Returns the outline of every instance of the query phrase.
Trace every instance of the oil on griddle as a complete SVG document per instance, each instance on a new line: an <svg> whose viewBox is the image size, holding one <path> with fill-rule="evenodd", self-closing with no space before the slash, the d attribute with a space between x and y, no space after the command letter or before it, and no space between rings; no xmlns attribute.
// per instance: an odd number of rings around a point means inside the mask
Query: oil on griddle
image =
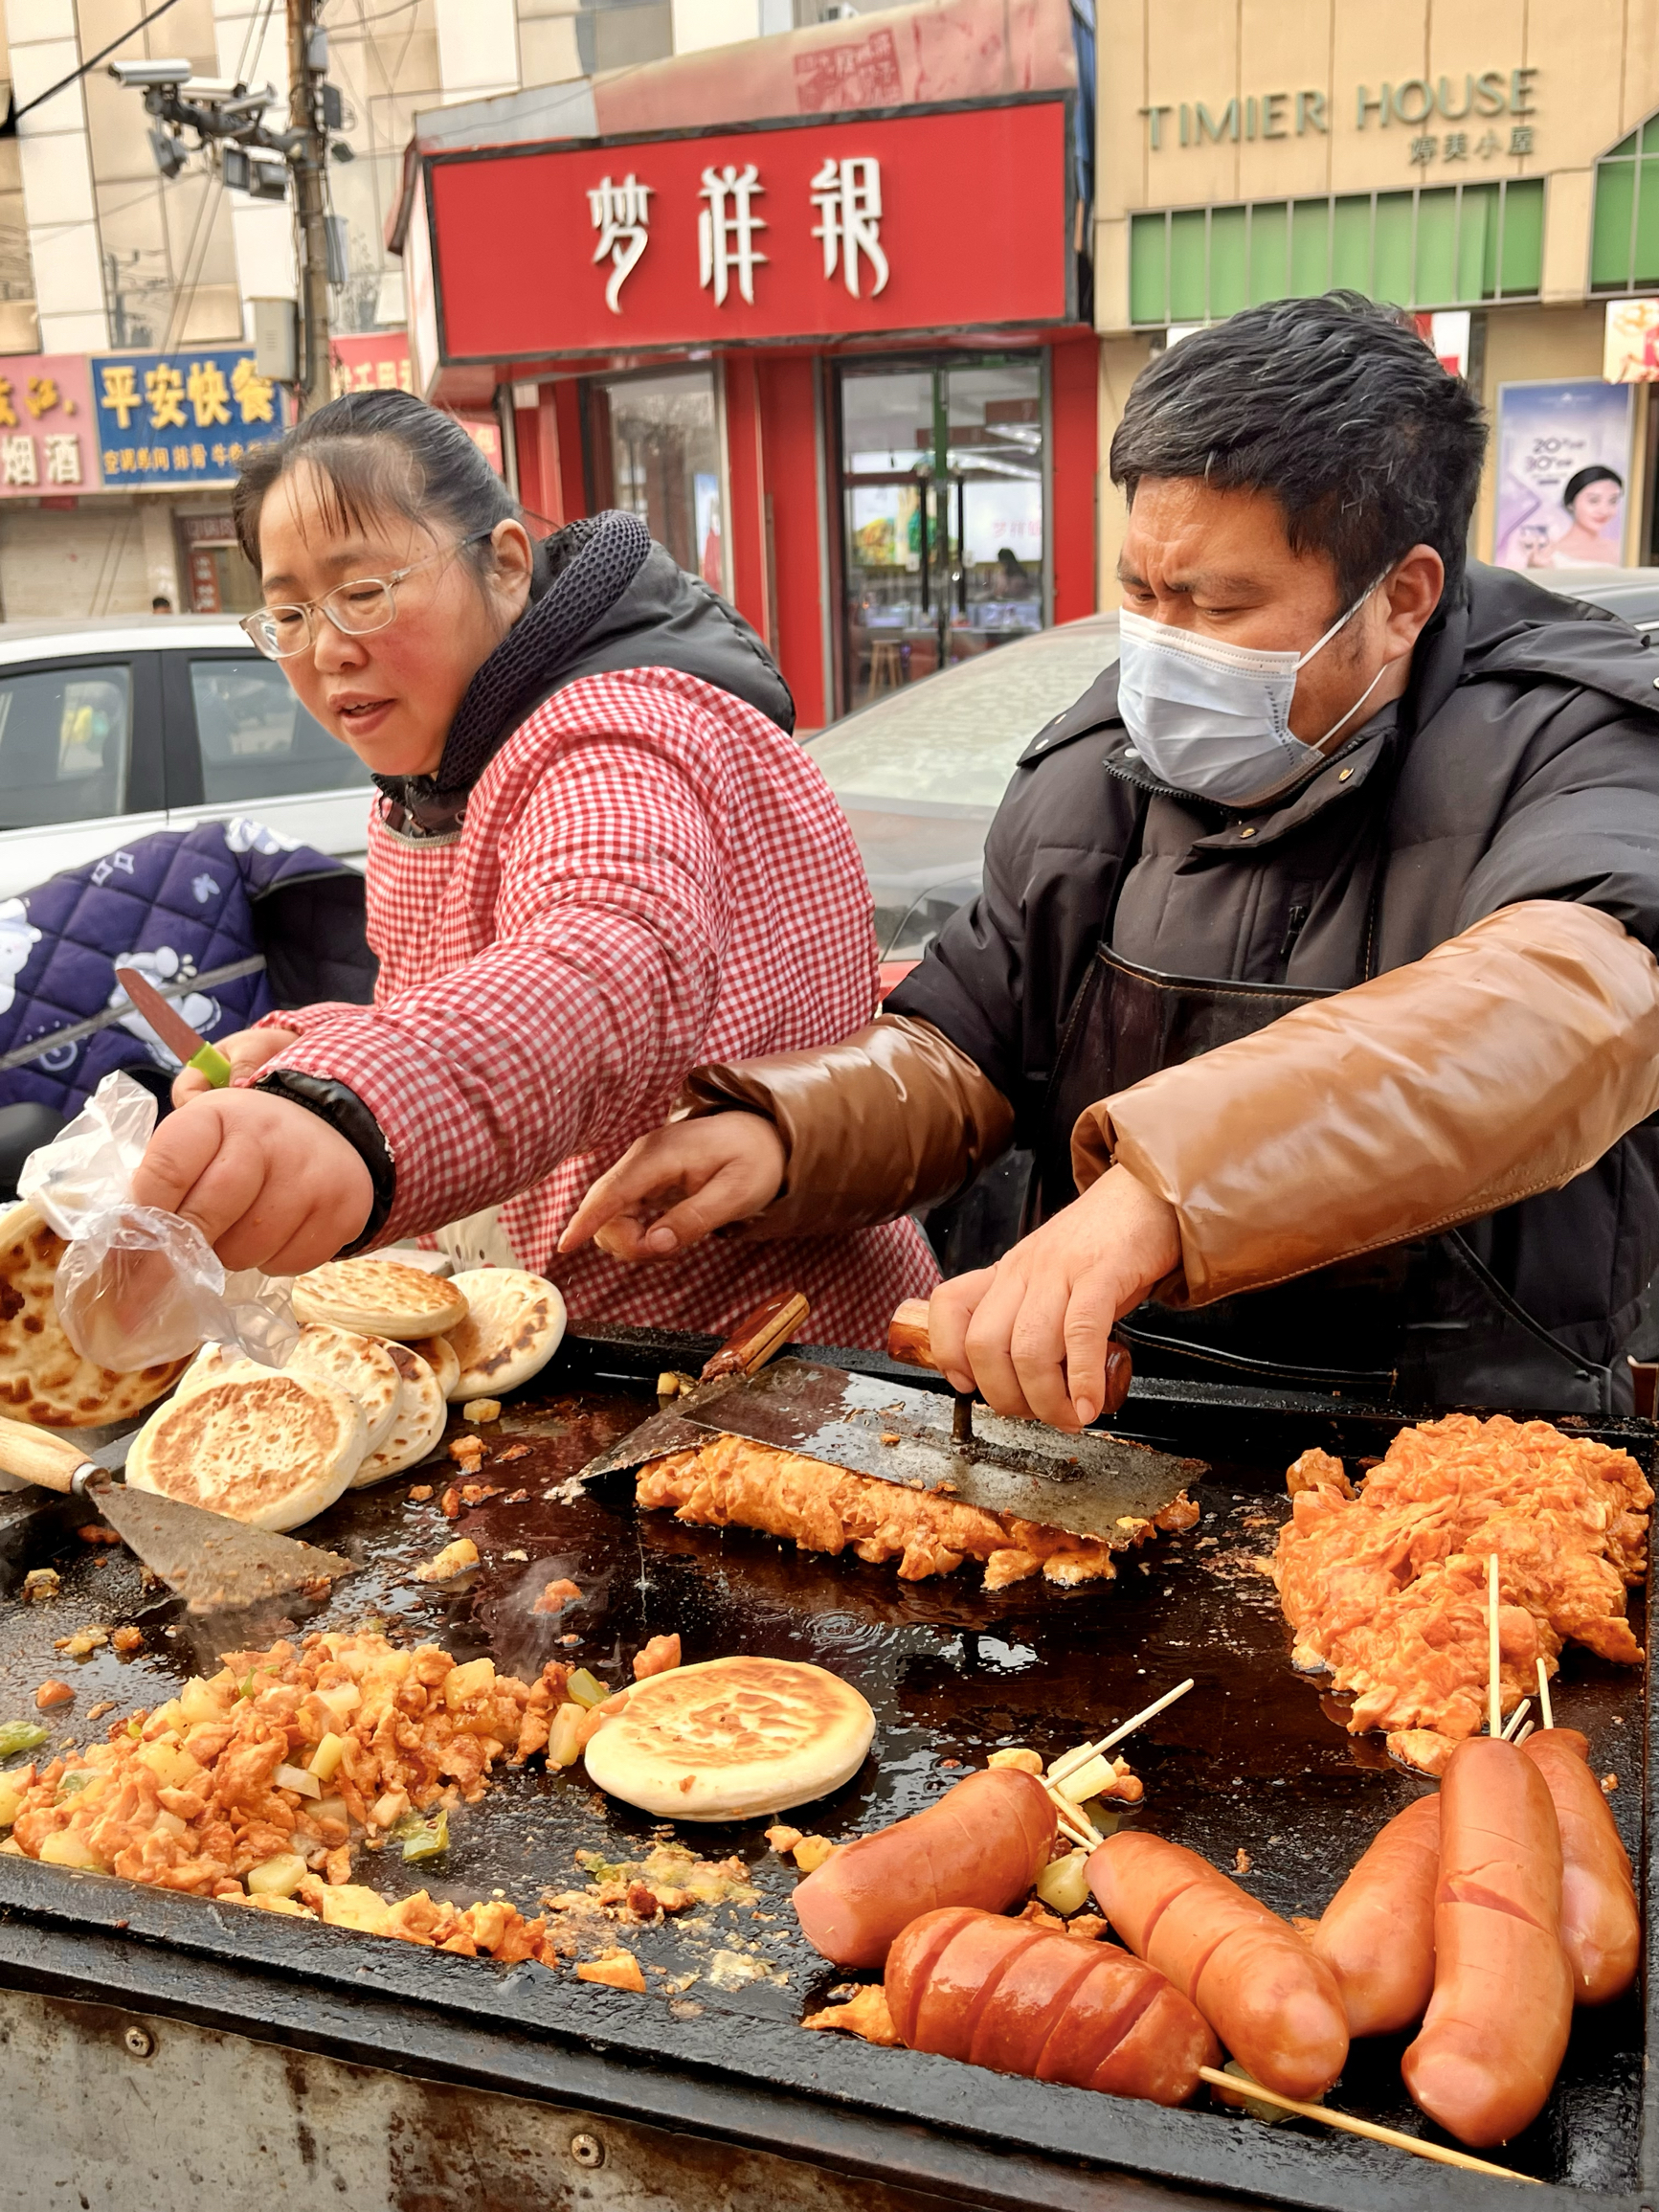
<svg viewBox="0 0 1659 2212"><path fill-rule="evenodd" d="M448 1521L438 1507L444 1487L469 1478L445 1460L347 1498L303 1533L362 1563L322 1604L204 1623L143 1582L130 1554L77 1539L78 1507L0 1500L0 1719L35 1715L34 1690L49 1675L73 1683L75 1704L44 1716L55 1749L98 1739L115 1714L162 1703L190 1673L214 1670L217 1651L315 1627L380 1626L395 1641L437 1640L462 1660L483 1654L527 1679L558 1656L620 1685L633 1652L652 1635L678 1631L687 1661L739 1650L818 1661L853 1681L877 1710L877 1757L837 1796L788 1816L793 1824L843 1840L922 1808L998 1745L1029 1742L1051 1757L1192 1674L1197 1689L1126 1747L1148 1793L1134 1818L1231 1868L1245 1854L1244 1885L1283 1914L1318 1912L1377 1828L1423 1787L1388 1764L1379 1739L1347 1737L1338 1704L1289 1669L1289 1636L1263 1566L1288 1510L1281 1466L1216 1467L1196 1488L1200 1523L1125 1560L1117 1583L1065 1594L1034 1580L988 1597L972 1570L906 1586L886 1568L818 1557L748 1531L686 1527L633 1509L629 1478L608 1478L572 1504L548 1494L651 1410L649 1397L621 1389L543 1394L532 1385L484 1436L529 1450L473 1478L501 1492ZM407 1868L394 1850L359 1854L353 1877L393 1897L421 1886L463 1904L500 1889L525 1909L586 1878L578 1851L616 1861L644 1856L661 1825L595 1794L577 1769L548 1775L537 1764L504 1778L453 1818L446 1861ZM645 1966L650 1989L695 1974L682 2003L737 2006L786 2032L841 1978L799 1940L788 1902L796 1875L768 1850L759 1822L679 1831L704 1856L740 1855L751 1868L758 1904L725 1904L687 1921L620 1931ZM1579 2014L1562 2077L1541 2119L1501 2156L1519 2170L1588 2189L1633 2186L1642 2039L1634 1997L1600 2015ZM1574 1648L1565 1655L1557 1712L1589 1736L1595 1769L1622 1774L1612 1808L1637 1859L1643 1705L1629 1676ZM1356 2047L1333 2104L1417 2133L1427 2128L1398 2084L1400 2039ZM477 1544L482 1565L460 1583L436 1588L412 1580L414 1568L460 1534ZM144 1629L144 1649L125 1660L106 1646L77 1661L53 1647L79 1628L127 1623ZM530 1609L551 1576L576 1582L583 1598L549 1617ZM62 1579L56 1598L18 1603L24 1570L50 1564Z"/></svg>

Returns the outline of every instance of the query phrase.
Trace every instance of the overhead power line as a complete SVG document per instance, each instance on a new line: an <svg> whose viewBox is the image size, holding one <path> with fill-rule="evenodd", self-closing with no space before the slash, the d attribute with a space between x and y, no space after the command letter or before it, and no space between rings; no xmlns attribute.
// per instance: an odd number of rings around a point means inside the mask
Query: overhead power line
<svg viewBox="0 0 1659 2212"><path fill-rule="evenodd" d="M92 69L176 4L178 0L160 0L160 4L142 17L136 23L62 79L20 107L13 108L0 124L0 137L13 136L20 118L85 77Z"/></svg>

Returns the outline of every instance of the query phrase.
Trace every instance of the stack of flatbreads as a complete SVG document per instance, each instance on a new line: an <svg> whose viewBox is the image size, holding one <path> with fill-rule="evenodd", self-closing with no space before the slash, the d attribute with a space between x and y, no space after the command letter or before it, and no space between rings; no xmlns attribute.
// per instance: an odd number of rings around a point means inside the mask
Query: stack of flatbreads
<svg viewBox="0 0 1659 2212"><path fill-rule="evenodd" d="M178 1382L176 1395L154 1411L131 1444L127 1481L277 1532L292 1529L330 1506L346 1488L382 1481L424 1460L443 1438L449 1404L500 1393L528 1381L553 1356L565 1331L564 1300L552 1283L517 1270L477 1270L449 1281L392 1258L365 1257L332 1262L296 1280L293 1301L301 1338L280 1371L211 1343L193 1359L124 1376L92 1366L73 1351L57 1320L52 1288L64 1243L30 1206L19 1206L0 1222L0 1414L52 1428L98 1426L132 1419Z"/></svg>

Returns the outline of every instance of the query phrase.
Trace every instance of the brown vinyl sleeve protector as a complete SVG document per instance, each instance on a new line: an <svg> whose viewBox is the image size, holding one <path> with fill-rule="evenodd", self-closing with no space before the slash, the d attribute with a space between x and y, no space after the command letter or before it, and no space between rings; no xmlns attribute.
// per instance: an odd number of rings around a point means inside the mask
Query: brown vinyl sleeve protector
<svg viewBox="0 0 1659 2212"><path fill-rule="evenodd" d="M1183 1268L1157 1291L1170 1305L1199 1305L1462 1223L1571 1181L1659 1106L1659 962L1609 914L1566 900L1528 900L1495 912L1410 964L1288 1013L1258 1033L1151 1076L1088 1109L1073 1127L1072 1164L1081 1189L1116 1162L1173 1207L1178 1218Z"/></svg>
<svg viewBox="0 0 1659 2212"><path fill-rule="evenodd" d="M839 1044L693 1069L680 1101L680 1111L695 1117L737 1108L771 1119L786 1146L786 1177L778 1196L761 1213L728 1232L737 1238L760 1240L843 1233L888 1220L951 1195L1006 1148L1013 1130L1013 1108L975 1063L930 1022L883 1014L873 1024Z"/></svg>

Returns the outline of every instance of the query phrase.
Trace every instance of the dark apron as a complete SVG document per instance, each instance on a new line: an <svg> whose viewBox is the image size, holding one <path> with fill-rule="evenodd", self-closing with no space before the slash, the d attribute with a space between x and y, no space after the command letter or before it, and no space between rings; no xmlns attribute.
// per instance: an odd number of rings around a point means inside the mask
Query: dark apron
<svg viewBox="0 0 1659 2212"><path fill-rule="evenodd" d="M1339 1390L1409 1408L1526 1409L1606 1415L1621 1409L1627 1390L1615 1394L1615 1373L1577 1356L1525 1312L1457 1230L1363 1255L1279 1285L1182 1312L1146 1302L1118 1325L1140 1372L1292 1389ZM1329 991L1166 975L1130 962L1110 949L1118 895L1139 850L1144 805L1110 891L1101 943L1067 1021L1047 1092L1032 1188L1031 1220L1044 1219L1076 1197L1069 1142L1076 1120L1088 1107L1155 1072L1248 1035ZM1376 931L1373 910L1363 973L1371 976ZM1319 1193L1309 1190L1303 1202L1316 1208Z"/></svg>

